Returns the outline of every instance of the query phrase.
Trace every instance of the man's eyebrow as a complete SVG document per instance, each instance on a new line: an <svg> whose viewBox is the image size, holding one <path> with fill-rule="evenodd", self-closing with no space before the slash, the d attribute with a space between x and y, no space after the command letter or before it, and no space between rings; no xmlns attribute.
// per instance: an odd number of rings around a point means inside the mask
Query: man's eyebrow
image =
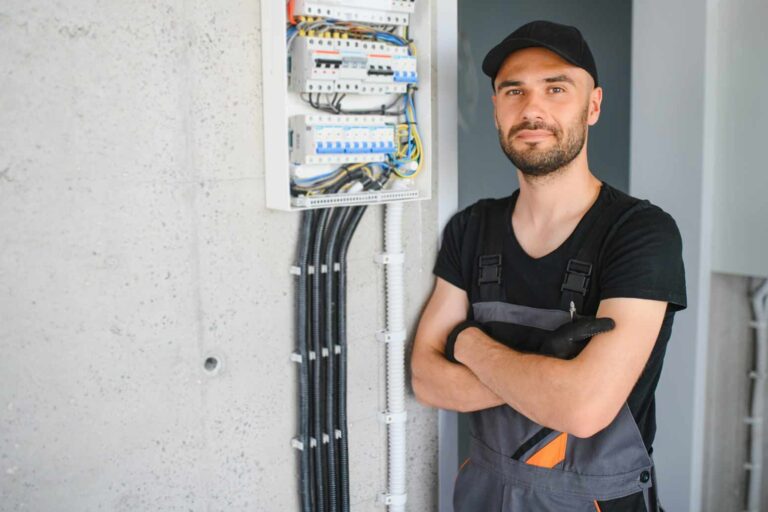
<svg viewBox="0 0 768 512"><path fill-rule="evenodd" d="M576 85L573 79L568 76L564 74L546 78L541 81L548 83L555 83L562 82L569 83L573 85ZM524 85L525 82L518 80L504 80L497 85L496 90L500 90L506 87L515 87L519 86Z"/></svg>
<svg viewBox="0 0 768 512"><path fill-rule="evenodd" d="M496 89L499 90L505 87L514 87L518 86L523 85L524 82L520 81L510 80L504 80L497 85Z"/></svg>
<svg viewBox="0 0 768 512"><path fill-rule="evenodd" d="M566 75L562 74L557 76L546 78L545 77L544 82L551 83L562 82L566 82L575 85L575 82L569 77Z"/></svg>

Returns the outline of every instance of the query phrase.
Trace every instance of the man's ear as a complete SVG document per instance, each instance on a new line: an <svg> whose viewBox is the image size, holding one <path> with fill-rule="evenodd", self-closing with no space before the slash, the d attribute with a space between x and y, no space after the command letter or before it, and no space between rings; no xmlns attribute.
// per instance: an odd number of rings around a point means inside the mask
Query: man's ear
<svg viewBox="0 0 768 512"><path fill-rule="evenodd" d="M589 105L588 122L587 120L589 126L592 126L596 124L600 116L601 110L601 105L603 97L603 89L600 87L596 87L590 92Z"/></svg>
<svg viewBox="0 0 768 512"><path fill-rule="evenodd" d="M497 130L499 129L496 112L497 102L497 97L494 93L491 97L493 105L493 113L494 123Z"/></svg>

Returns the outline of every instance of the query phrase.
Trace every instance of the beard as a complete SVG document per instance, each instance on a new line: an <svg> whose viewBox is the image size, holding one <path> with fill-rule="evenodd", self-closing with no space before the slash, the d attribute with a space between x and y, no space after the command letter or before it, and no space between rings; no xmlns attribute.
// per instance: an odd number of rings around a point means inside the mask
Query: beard
<svg viewBox="0 0 768 512"><path fill-rule="evenodd" d="M512 127L505 138L502 129L498 129L499 140L503 151L516 168L527 176L536 177L546 176L564 167L576 158L581 151L586 141L587 127L588 105L586 106L578 120L570 126L566 137L560 127L546 124L542 122L537 123L525 122ZM539 143L530 144L526 143L526 148L521 150L515 149L512 143L513 138L520 130L546 130L551 132L556 138L555 146L549 149L539 149Z"/></svg>

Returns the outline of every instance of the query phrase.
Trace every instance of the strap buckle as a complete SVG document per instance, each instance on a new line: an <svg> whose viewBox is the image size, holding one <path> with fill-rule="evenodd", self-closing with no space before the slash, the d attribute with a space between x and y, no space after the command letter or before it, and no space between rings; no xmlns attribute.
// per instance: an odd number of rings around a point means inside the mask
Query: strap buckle
<svg viewBox="0 0 768 512"><path fill-rule="evenodd" d="M479 285L488 284L501 284L501 264L502 258L501 254L495 254L493 255L481 255L479 258L479 270L478 283Z"/></svg>
<svg viewBox="0 0 768 512"><path fill-rule="evenodd" d="M591 263L570 259L567 265L564 281L561 287L561 291L568 291L580 293L582 295L586 295L588 289L593 267Z"/></svg>

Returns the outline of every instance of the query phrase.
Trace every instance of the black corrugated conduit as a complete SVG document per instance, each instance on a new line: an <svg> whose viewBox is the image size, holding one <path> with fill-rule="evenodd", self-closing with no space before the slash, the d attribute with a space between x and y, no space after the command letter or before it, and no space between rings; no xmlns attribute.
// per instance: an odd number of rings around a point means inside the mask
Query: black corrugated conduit
<svg viewBox="0 0 768 512"><path fill-rule="evenodd" d="M347 412L346 267L347 254L351 240L367 207L357 206L304 211L302 221L297 254L297 359L300 363L299 378L300 440L300 488L302 512L350 512ZM381 189L392 171L385 172L376 180L372 180L362 172L352 172L327 192L335 192L351 181L362 181L365 190Z"/></svg>
<svg viewBox="0 0 768 512"><path fill-rule="evenodd" d="M313 512L311 483L310 440L309 366L309 352L307 341L308 316L309 312L307 296L308 286L307 269L313 217L313 210L303 211L298 248L297 263L298 272L297 287L296 333L297 339L297 352L300 357L299 372L299 408L300 412L299 423L300 434L299 439L302 446L300 453L300 488L302 512Z"/></svg>

